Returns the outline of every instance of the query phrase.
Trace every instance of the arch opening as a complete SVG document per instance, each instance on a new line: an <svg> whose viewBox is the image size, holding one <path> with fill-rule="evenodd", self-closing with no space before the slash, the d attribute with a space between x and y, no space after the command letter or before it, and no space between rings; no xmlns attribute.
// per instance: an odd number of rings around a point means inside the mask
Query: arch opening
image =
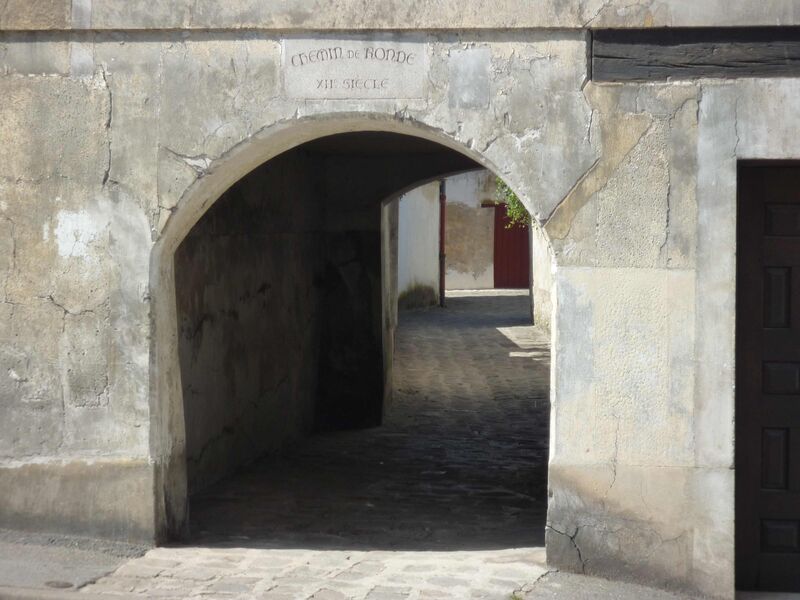
<svg viewBox="0 0 800 600"><path fill-rule="evenodd" d="M175 461L172 476L164 469L165 524L169 537L186 533L188 495L201 490L261 456L278 451L310 433L379 426L392 393L391 375L396 306L391 304L391 268L387 262L387 208L409 189L454 173L477 170L483 167L463 154L422 138L387 131L337 133L295 146L257 167L224 192L196 223L175 250L173 278L177 329L173 346L179 358L181 407L170 416L182 416L185 438L172 438ZM184 462L184 481L180 482L181 458Z"/></svg>

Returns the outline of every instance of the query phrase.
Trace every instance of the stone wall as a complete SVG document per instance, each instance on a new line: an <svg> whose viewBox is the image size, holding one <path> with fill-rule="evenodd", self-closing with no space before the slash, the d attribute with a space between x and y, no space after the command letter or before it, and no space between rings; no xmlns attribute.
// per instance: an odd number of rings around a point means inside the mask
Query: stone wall
<svg viewBox="0 0 800 600"><path fill-rule="evenodd" d="M795 2L621 2L545 2L538 11L521 10L518 2L403 8L343 2L328 10L312 10L305 4L191 2L157 9L121 0L40 3L7 1L0 10L0 28L58 30L2 34L0 53L0 241L5 249L0 258L0 374L7 378L0 397L0 489L0 523L153 540L180 530L185 520L186 445L178 352L173 256L175 249L217 198L256 166L306 141L334 133L381 130L409 134L454 148L505 178L545 230L555 265L548 558L557 567L733 597L733 430L736 160L798 157L798 83L792 79L706 80L596 85L587 70L587 26L670 26L798 24ZM319 38L317 31L346 28L348 41L412 44L426 59L408 74L425 92L415 97L296 98L287 92L282 40ZM367 220L350 230L378 233L379 217L352 210L347 198L386 198L447 170L393 179L398 157L379 168L365 156L329 162L328 173L344 183L326 202L332 230L346 231L348 221ZM347 163L378 180L365 191L362 176L342 174Z"/></svg>

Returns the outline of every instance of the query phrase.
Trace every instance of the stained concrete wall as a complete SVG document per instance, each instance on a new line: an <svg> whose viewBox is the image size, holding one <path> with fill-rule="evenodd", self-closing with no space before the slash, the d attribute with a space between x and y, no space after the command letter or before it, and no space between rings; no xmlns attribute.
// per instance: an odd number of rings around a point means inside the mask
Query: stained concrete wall
<svg viewBox="0 0 800 600"><path fill-rule="evenodd" d="M447 199L446 232L446 289L492 289L494 285L494 209L482 207L482 202L495 202L495 175L488 171L479 171L451 177L447 181L446 193Z"/></svg>
<svg viewBox="0 0 800 600"><path fill-rule="evenodd" d="M312 431L318 394L323 314L318 279L323 268L322 247L319 231L323 229L323 190L318 179L308 175L317 171L320 165L303 152L290 152L275 159L247 176L222 196L182 243L175 256L181 368L186 426L186 449L189 491L194 492L226 475L236 467L276 449Z"/></svg>
<svg viewBox="0 0 800 600"><path fill-rule="evenodd" d="M797 82L789 79L612 84L593 84L586 69L586 24L618 26L798 24L795 2L550 2L533 12L511 2L412 11L340 4L343 12L239 4L213 11L205 1L177 10L114 0L77 3L71 12L64 1L51 0L56 10L41 11L39 3L5 2L0 27L22 29L113 28L114 32L3 34L0 62L0 226L5 250L0 259L0 371L7 379L1 393L0 490L0 522L149 540L179 529L185 518L185 440L178 361L173 252L197 220L225 190L260 163L306 140L336 132L373 129L411 133L457 148L499 174L515 189L546 232L555 259L548 560L558 567L733 597L733 455L735 167L738 158L797 158ZM281 38L319 35L302 28L346 27L351 38L374 38L374 28L398 26L425 30L382 37L412 43L428 57L425 93L417 98L302 100L287 96L281 65ZM328 199L332 213L345 196ZM353 213L341 210L339 226Z"/></svg>
<svg viewBox="0 0 800 600"><path fill-rule="evenodd" d="M439 182L432 182L404 194L399 202L398 227L398 301L403 308L423 307L438 304L439 297Z"/></svg>

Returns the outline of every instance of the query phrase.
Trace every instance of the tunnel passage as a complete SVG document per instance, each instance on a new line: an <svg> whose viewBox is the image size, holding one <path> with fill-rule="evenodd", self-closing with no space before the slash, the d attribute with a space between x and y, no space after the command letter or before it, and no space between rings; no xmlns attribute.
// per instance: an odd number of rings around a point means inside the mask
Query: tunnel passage
<svg viewBox="0 0 800 600"><path fill-rule="evenodd" d="M541 548L544 542L547 499L549 338L530 324L528 295L526 290L450 291L446 307L400 311L394 362L394 398L381 427L315 434L277 455L267 457L195 495L192 500L192 544L212 547L231 544L277 549L290 548L310 551L308 561L315 550L390 550L397 553L391 564L420 562L420 552L481 551L487 563L504 560L495 551Z"/></svg>
<svg viewBox="0 0 800 600"><path fill-rule="evenodd" d="M379 426L388 396L394 320L384 315L382 269L386 253L381 236L382 202L414 184L443 175L478 168L477 164L457 152L420 138L390 133L358 132L320 138L279 155L248 174L218 199L185 239L174 256L179 328L179 351L186 426L186 453L189 493L194 493L256 458L276 450L310 432Z"/></svg>

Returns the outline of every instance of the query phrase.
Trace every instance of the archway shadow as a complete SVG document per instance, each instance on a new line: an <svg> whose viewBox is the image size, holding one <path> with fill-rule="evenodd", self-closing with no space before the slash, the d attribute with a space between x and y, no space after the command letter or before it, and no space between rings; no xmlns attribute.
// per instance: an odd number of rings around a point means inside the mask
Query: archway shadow
<svg viewBox="0 0 800 600"><path fill-rule="evenodd" d="M327 550L400 550L433 551L488 550L543 546L547 501L549 339L529 326L528 295L461 295L449 298L447 307L401 312L395 359L395 398L382 427L320 434L304 439L277 455L265 457L191 498L191 544L219 547L292 548Z"/></svg>

